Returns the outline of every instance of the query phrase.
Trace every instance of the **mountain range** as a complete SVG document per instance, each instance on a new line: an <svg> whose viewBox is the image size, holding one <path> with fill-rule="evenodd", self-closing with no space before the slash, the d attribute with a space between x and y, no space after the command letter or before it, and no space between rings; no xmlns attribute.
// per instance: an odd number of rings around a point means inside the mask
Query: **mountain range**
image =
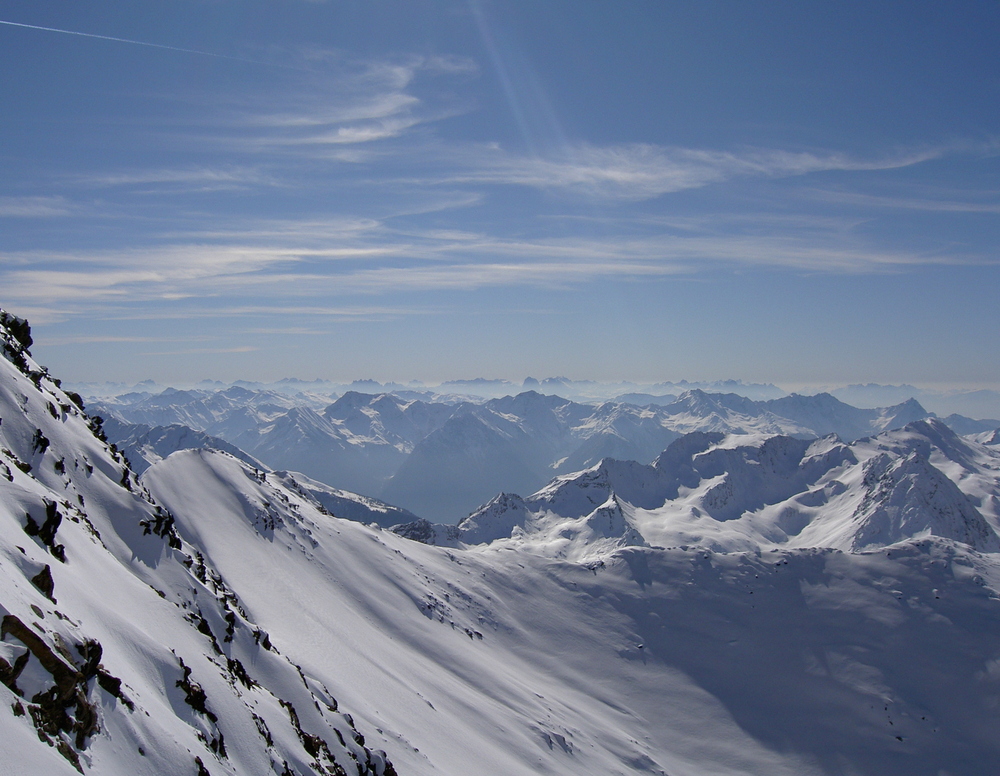
<svg viewBox="0 0 1000 776"><path fill-rule="evenodd" d="M728 776L931 776L990 773L1000 755L1000 551L1000 453L993 433L962 437L934 418L893 423L855 440L717 429L681 432L649 463L608 459L556 477L527 496L497 495L456 527L409 520L442 547L338 516L323 504L320 484L211 445L156 452L140 476L71 392L31 359L28 324L0 311L0 760L9 774L374 775L500 774ZM531 395L504 403L512 426L537 405Z"/></svg>
<svg viewBox="0 0 1000 776"><path fill-rule="evenodd" d="M181 425L191 429L189 439L175 441L185 447L200 445L233 452L233 445L273 469L298 471L332 487L381 499L436 522L456 522L500 491L533 492L553 476L586 468L607 457L649 463L677 437L696 430L738 434L784 434L808 439L834 433L847 442L933 415L912 399L888 408L858 409L828 394L800 395L757 401L735 394L714 394L692 389L664 404L635 404L619 401L585 404L532 391L476 403L465 400L428 400L390 393L366 394L350 391L332 401L311 393L295 396L234 386L223 390L165 390L158 394L134 393L90 403L91 409L108 419L105 433L141 469L164 455ZM965 434L993 430L1000 424L955 416L944 419Z"/></svg>
<svg viewBox="0 0 1000 776"><path fill-rule="evenodd" d="M747 383L740 380L688 381L664 382L640 384L626 381L613 383L552 377L539 380L529 377L521 382L493 379L456 380L434 385L413 381L404 384L367 379L344 383L319 379L308 381L289 377L269 383L241 380L227 384L217 380L203 380L189 388L207 391L223 390L228 387L238 387L254 391L269 391L289 396L304 394L330 397L353 391L370 394L392 393L410 399L480 402L528 391L559 395L582 403L597 404L608 400L641 405L670 403L689 390L701 390L707 393L730 393L758 401L782 398L790 393L772 383ZM919 387L907 384L891 385L869 383L810 388L806 393L827 392L843 402L861 408L872 408L893 406L912 398L941 417L954 414L970 417L1000 419L1000 391L984 388ZM85 396L103 400L131 393L161 393L166 387L149 379L133 385L121 383L67 383L69 387Z"/></svg>
<svg viewBox="0 0 1000 776"><path fill-rule="evenodd" d="M754 439L715 432L692 432L677 440L649 465L609 459L583 471L559 477L526 498L503 492L456 526L419 521L394 527L395 532L429 543L457 546L491 543L501 546L531 545L533 552L579 561L617 547L694 545L725 553L821 546L848 552L873 551L919 534L945 537L984 552L1000 552L1000 544L992 527L1000 524L1000 500L996 499L997 449L960 437L938 419L929 419L848 444L833 435L811 441L780 435Z"/></svg>

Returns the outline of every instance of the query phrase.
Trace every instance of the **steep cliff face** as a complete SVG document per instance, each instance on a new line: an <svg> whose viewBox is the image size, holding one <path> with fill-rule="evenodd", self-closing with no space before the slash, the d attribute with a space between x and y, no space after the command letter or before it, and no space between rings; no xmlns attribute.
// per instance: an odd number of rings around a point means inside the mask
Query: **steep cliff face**
<svg viewBox="0 0 1000 776"><path fill-rule="evenodd" d="M176 534L174 517L153 501L119 452L103 440L100 420L86 416L78 396L66 393L30 356L30 330L25 322L0 311L0 660L0 755L5 773L196 774L393 774L384 755L371 751L330 693L275 649L268 635L250 618L240 599L199 551Z"/></svg>

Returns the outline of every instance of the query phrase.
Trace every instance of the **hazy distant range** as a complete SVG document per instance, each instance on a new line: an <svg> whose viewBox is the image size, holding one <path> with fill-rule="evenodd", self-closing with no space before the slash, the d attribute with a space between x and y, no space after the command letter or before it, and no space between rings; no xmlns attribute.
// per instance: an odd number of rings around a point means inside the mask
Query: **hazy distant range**
<svg viewBox="0 0 1000 776"><path fill-rule="evenodd" d="M326 485L383 501L436 522L456 522L500 492L531 494L554 477L593 466L606 457L649 463L679 436L694 431L813 438L833 434L848 442L936 415L960 434L984 433L1000 427L1000 395L986 390L932 395L909 386L854 385L815 395L788 394L774 385L725 381L709 383L607 384L556 378L520 382L481 379L444 383L437 386L359 381L347 385L288 379L269 384L205 382L183 390L148 382L130 386L116 384L67 386L86 396L88 409L105 417L107 434L140 470L180 448L207 447L224 450L275 469L301 472ZM399 522L400 513L387 509L378 520ZM965 412L944 412L957 407L970 408Z"/></svg>

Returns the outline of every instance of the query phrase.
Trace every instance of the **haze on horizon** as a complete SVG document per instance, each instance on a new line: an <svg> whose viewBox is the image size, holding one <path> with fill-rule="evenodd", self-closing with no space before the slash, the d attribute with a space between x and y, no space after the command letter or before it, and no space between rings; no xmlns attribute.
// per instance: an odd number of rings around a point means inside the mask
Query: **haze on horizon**
<svg viewBox="0 0 1000 776"><path fill-rule="evenodd" d="M646 383L733 378L791 386L878 383L999 388L1000 260L1000 79L997 58L1000 6L993 2L835 4L633 3L388 0L130 3L103 1L81 4L13 0L0 14L0 306L32 321L37 359L68 380L181 383L212 379L444 380L532 375Z"/></svg>

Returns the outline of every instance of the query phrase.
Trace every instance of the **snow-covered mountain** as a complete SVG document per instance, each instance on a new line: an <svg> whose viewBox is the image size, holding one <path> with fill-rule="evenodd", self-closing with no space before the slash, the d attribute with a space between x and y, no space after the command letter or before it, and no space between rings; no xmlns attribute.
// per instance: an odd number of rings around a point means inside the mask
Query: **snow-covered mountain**
<svg viewBox="0 0 1000 776"><path fill-rule="evenodd" d="M736 438L701 432L677 440L653 465L607 461L589 471L563 476L531 498L501 497L479 515L482 540L505 514L516 537L462 548L433 547L329 514L297 476L272 472L218 450L186 449L152 463L138 480L70 397L26 355L27 328L5 316L0 318L0 608L0 759L5 773L26 774L352 774L623 776L640 773L679 776L925 776L990 773L999 757L1000 558L975 515L996 526L996 449L959 439L935 422L859 441ZM857 525L889 525L901 541L847 551L775 538L760 543L734 505L792 499L805 483L805 510L857 492ZM719 552L704 544L660 548L633 518L667 498L694 501L758 543L743 551ZM541 503L580 523L564 538L532 530ZM594 550L558 559L552 542L586 543ZM972 545L925 529L944 526L961 534Z"/></svg>
<svg viewBox="0 0 1000 776"><path fill-rule="evenodd" d="M126 424L111 417L101 421L102 432L109 440L113 440L117 448L128 459L131 469L139 475L152 464L178 450L200 448L214 449L227 452L253 465L261 466L260 462L243 452L240 448L221 439L193 429L185 425L179 424L152 427L144 424Z"/></svg>
<svg viewBox="0 0 1000 776"><path fill-rule="evenodd" d="M29 356L30 333L25 323L0 311L0 690L0 760L4 774L162 774L395 773L382 754L367 749L350 716L323 685L278 649L202 551L178 535L173 517L151 499L119 452L102 440L98 425L83 413L77 396L65 393Z"/></svg>
<svg viewBox="0 0 1000 776"><path fill-rule="evenodd" d="M155 395L137 393L94 404L97 411L125 424L185 424L202 433L219 437L273 468L297 471L331 486L381 498L438 521L457 521L500 491L533 492L556 474L582 470L607 457L648 463L681 434L696 431L748 434L784 434L808 439L833 433L848 441L929 416L915 400L876 410L856 409L826 394L755 401L736 394L712 394L694 388L667 404L636 405L618 401L592 405L531 391L478 403L466 401L434 401L391 394L363 394L351 390L324 408L313 394L294 407L295 397L234 387L220 391L168 391ZM149 430L111 424L110 439L122 447Z"/></svg>
<svg viewBox="0 0 1000 776"><path fill-rule="evenodd" d="M833 436L811 441L784 436L757 438L713 432L694 432L679 439L650 465L608 459L587 470L557 478L530 497L502 494L455 527L402 526L398 531L413 538L454 546L498 541L556 557L578 560L606 551L609 546L704 546L723 552L818 546L854 551L877 549L914 536L941 536L987 552L1000 551L1000 451L957 435L939 420L929 419L848 444Z"/></svg>

